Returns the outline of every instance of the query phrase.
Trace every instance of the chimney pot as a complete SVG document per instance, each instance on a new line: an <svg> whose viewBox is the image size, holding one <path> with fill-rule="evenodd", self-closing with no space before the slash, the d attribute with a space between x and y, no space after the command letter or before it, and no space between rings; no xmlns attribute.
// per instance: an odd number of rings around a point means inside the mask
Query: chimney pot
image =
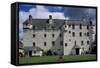
<svg viewBox="0 0 100 68"><path fill-rule="evenodd" d="M49 15L49 19L52 19L52 15Z"/></svg>

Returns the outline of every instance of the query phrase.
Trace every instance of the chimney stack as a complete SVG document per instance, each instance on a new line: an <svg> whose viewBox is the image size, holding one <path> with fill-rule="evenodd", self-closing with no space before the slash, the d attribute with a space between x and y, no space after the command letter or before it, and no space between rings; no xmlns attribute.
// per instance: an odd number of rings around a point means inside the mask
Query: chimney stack
<svg viewBox="0 0 100 68"><path fill-rule="evenodd" d="M33 19L32 18L31 14L30 16L29 14L29 20Z"/></svg>
<svg viewBox="0 0 100 68"><path fill-rule="evenodd" d="M53 23L52 16L53 15L49 15L49 24L52 24Z"/></svg>
<svg viewBox="0 0 100 68"><path fill-rule="evenodd" d="M52 15L49 15L49 19L52 19Z"/></svg>

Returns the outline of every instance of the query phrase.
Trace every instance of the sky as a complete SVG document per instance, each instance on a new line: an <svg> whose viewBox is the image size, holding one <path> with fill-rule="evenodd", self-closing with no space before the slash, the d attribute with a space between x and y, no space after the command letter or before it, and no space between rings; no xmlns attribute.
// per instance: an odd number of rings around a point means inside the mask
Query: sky
<svg viewBox="0 0 100 68"><path fill-rule="evenodd" d="M51 16L52 14L53 19L59 19L74 20L82 20L83 18L87 18L87 17L91 18L91 19L94 23L96 19L96 9L92 8L87 8L73 7L69 7L55 6L50 6L38 5L20 4L19 7L19 38L22 39L23 39L23 23L27 18L28 20L28 16L31 15L32 15L32 18L35 19L48 19L50 14Z"/></svg>

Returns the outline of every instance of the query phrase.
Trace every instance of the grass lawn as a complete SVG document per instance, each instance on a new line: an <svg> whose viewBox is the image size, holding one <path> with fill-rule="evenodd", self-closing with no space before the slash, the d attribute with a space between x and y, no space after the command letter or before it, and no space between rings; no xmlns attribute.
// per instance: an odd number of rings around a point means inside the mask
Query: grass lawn
<svg viewBox="0 0 100 68"><path fill-rule="evenodd" d="M19 64L23 64L32 63L45 63L48 62L46 63L53 62L64 62L77 61L84 61L88 60L86 61L92 60L96 60L96 55L92 55L88 54L90 55L76 55L64 56L62 60L59 60L58 56L48 56L34 57L19 57Z"/></svg>

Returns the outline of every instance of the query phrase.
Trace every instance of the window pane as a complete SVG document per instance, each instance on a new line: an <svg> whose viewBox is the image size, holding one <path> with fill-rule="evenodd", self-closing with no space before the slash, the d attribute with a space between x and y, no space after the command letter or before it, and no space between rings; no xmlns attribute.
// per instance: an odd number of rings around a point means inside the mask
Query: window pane
<svg viewBox="0 0 100 68"><path fill-rule="evenodd" d="M89 36L89 32L87 32L87 36Z"/></svg>
<svg viewBox="0 0 100 68"><path fill-rule="evenodd" d="M87 41L87 45L89 45L89 41Z"/></svg>
<svg viewBox="0 0 100 68"><path fill-rule="evenodd" d="M35 42L33 42L33 46L35 46Z"/></svg>
<svg viewBox="0 0 100 68"><path fill-rule="evenodd" d="M87 29L89 29L89 26L87 24Z"/></svg>
<svg viewBox="0 0 100 68"><path fill-rule="evenodd" d="M80 32L80 37L82 37L82 32Z"/></svg>
<svg viewBox="0 0 100 68"><path fill-rule="evenodd" d="M44 46L46 46L46 42L44 42Z"/></svg>
<svg viewBox="0 0 100 68"><path fill-rule="evenodd" d="M82 25L80 23L80 29L82 29Z"/></svg>
<svg viewBox="0 0 100 68"><path fill-rule="evenodd" d="M44 38L45 37L48 35L44 34Z"/></svg>
<svg viewBox="0 0 100 68"><path fill-rule="evenodd" d="M81 45L84 45L84 41L81 41Z"/></svg>
<svg viewBox="0 0 100 68"><path fill-rule="evenodd" d="M60 45L62 46L63 45L63 41L60 41Z"/></svg>
<svg viewBox="0 0 100 68"><path fill-rule="evenodd" d="M52 38L53 37L56 35L52 34Z"/></svg>
<svg viewBox="0 0 100 68"><path fill-rule="evenodd" d="M74 37L75 36L75 32L72 32L72 36Z"/></svg>
<svg viewBox="0 0 100 68"><path fill-rule="evenodd" d="M65 46L67 46L67 43L65 43Z"/></svg>
<svg viewBox="0 0 100 68"><path fill-rule="evenodd" d="M55 46L55 42L53 41L52 40L52 45Z"/></svg>
<svg viewBox="0 0 100 68"><path fill-rule="evenodd" d="M33 38L35 38L35 34L33 34Z"/></svg>

